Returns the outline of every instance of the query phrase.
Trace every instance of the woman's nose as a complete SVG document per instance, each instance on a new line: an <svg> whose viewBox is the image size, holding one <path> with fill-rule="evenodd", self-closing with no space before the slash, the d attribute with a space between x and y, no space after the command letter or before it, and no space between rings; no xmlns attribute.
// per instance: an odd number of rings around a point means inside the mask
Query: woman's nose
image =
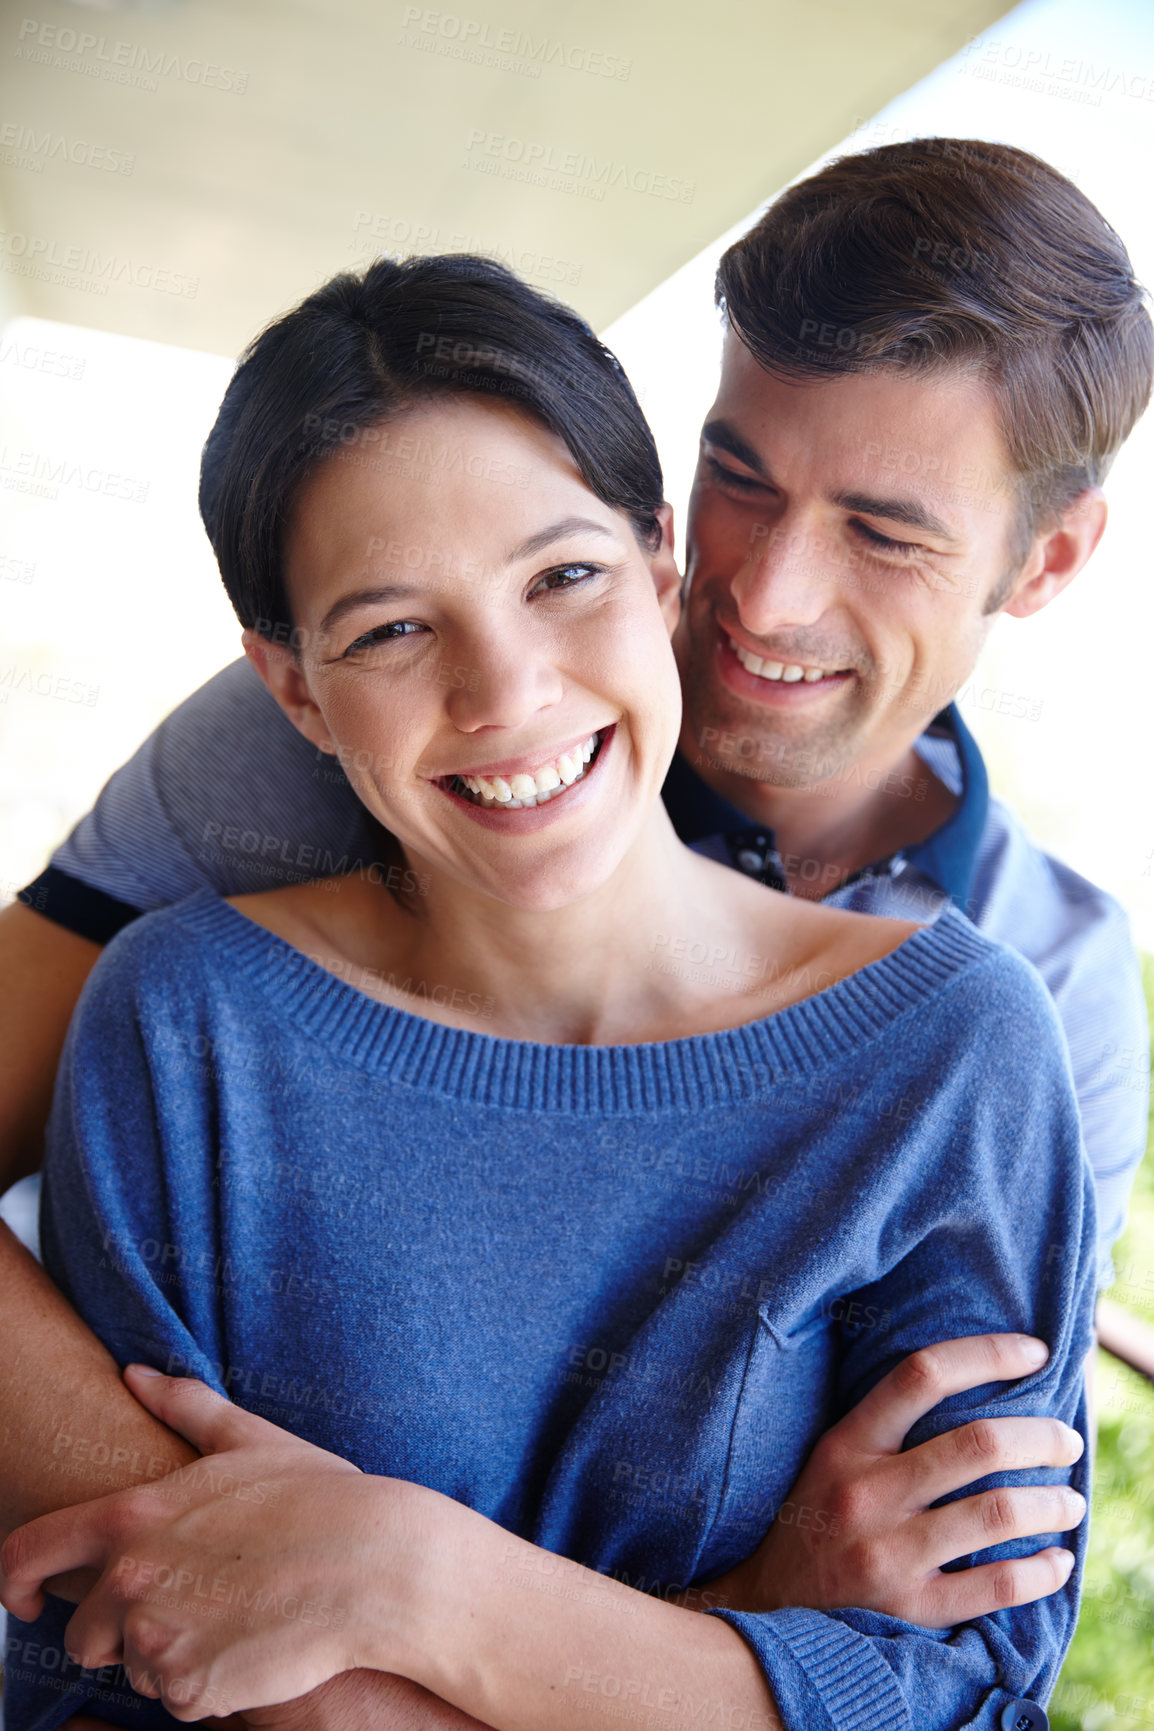
<svg viewBox="0 0 1154 1731"><path fill-rule="evenodd" d="M448 684L450 718L459 731L470 734L488 728L515 729L531 721L535 715L559 702L565 689L562 675L550 656L528 636L506 637L499 630L483 641L461 646Z"/></svg>

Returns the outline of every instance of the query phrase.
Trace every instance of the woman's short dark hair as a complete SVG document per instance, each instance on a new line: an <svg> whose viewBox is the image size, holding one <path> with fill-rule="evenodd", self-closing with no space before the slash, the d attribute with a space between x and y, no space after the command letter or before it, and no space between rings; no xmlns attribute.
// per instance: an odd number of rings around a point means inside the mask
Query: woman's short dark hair
<svg viewBox="0 0 1154 1731"><path fill-rule="evenodd" d="M664 482L654 440L620 362L576 313L491 260L466 253L373 262L363 273L342 272L264 330L242 355L203 451L199 499L201 514L231 601L242 623L269 637L293 628L283 578L282 541L294 494L318 463L353 444L365 445L388 416L439 396L482 394L513 405L562 439L592 493L628 515L642 546L658 546Z"/></svg>
<svg viewBox="0 0 1154 1731"><path fill-rule="evenodd" d="M1154 369L1154 333L1142 290L1121 239L1089 199L1069 180L1039 158L1005 144L955 138L919 138L840 158L785 191L721 258L715 292L732 328L761 365L781 377L810 378L891 368L920 372L972 366L992 384L1019 493L1014 556L1024 560L1031 538L1084 489L1099 484L1148 401Z"/></svg>

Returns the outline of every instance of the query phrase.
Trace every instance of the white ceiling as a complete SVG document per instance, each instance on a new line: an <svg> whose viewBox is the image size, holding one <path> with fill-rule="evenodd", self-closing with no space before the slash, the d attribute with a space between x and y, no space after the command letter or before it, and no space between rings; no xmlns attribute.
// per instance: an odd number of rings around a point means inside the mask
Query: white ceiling
<svg viewBox="0 0 1154 1731"><path fill-rule="evenodd" d="M535 284L555 290L601 328L846 133L1000 15L1004 0L739 0L622 5L622 0L462 0L456 13L385 0L178 0L132 6L10 0L0 21L3 131L0 136L0 281L7 309L231 355L272 316L344 265L383 251L486 249L511 259ZM526 180L530 163L550 184Z"/></svg>

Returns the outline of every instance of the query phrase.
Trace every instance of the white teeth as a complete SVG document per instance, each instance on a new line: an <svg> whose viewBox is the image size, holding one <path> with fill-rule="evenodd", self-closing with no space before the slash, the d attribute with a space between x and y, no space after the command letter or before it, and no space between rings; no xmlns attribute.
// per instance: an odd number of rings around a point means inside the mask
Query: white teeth
<svg viewBox="0 0 1154 1731"><path fill-rule="evenodd" d="M814 683L826 677L825 670L817 668L804 668L798 664L783 664L777 661L762 659L729 638L730 644L739 662L750 672L758 677L788 683L805 682Z"/></svg>
<svg viewBox="0 0 1154 1731"><path fill-rule="evenodd" d="M594 734L587 740L531 774L518 772L507 779L498 775L490 779L474 775L457 776L458 785L468 790L478 802L488 806L498 805L506 809L518 809L546 803L582 777L597 748L598 735Z"/></svg>

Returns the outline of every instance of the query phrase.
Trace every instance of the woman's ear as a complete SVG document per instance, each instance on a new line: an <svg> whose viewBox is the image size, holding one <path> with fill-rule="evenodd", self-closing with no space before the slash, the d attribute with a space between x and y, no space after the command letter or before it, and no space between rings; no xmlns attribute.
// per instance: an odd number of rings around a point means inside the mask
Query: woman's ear
<svg viewBox="0 0 1154 1731"><path fill-rule="evenodd" d="M673 508L665 501L656 512L662 531L661 544L649 561L662 613L672 637L680 616L681 575L675 562Z"/></svg>
<svg viewBox="0 0 1154 1731"><path fill-rule="evenodd" d="M336 755L337 747L330 734L320 711L309 692L298 656L290 645L274 643L248 627L241 634L245 654L274 698L297 729L321 751L329 755Z"/></svg>

